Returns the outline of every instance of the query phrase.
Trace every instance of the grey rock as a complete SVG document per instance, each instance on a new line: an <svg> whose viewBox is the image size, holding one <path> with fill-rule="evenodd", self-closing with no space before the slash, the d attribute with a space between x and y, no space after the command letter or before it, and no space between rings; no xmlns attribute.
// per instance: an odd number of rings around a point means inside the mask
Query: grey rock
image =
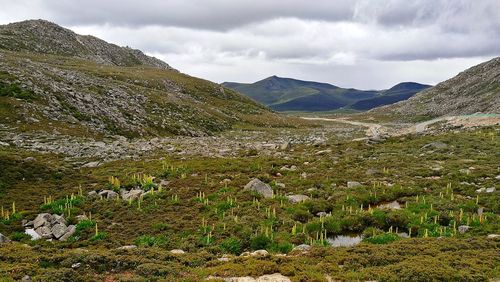
<svg viewBox="0 0 500 282"><path fill-rule="evenodd" d="M33 222L33 225L35 229L36 229L42 226L49 225L52 221L52 215L51 215L48 213L42 213L38 215L37 216Z"/></svg>
<svg viewBox="0 0 500 282"><path fill-rule="evenodd" d="M29 275L25 275L25 277L24 275L21 281L24 282L31 282L32 280L32 279Z"/></svg>
<svg viewBox="0 0 500 282"><path fill-rule="evenodd" d="M70 237L76 232L76 227L73 225L69 225L66 230L66 233L59 238L59 241L65 241Z"/></svg>
<svg viewBox="0 0 500 282"><path fill-rule="evenodd" d="M132 200L136 200L141 197L141 196L144 192L143 190L139 189L134 189L129 191L123 190L122 191L121 195L123 200L127 200L131 199Z"/></svg>
<svg viewBox="0 0 500 282"><path fill-rule="evenodd" d="M172 254L185 254L185 251L184 251L180 249L174 249L170 251Z"/></svg>
<svg viewBox="0 0 500 282"><path fill-rule="evenodd" d="M79 215L74 218L79 222L84 220L88 220L89 218L85 215Z"/></svg>
<svg viewBox="0 0 500 282"><path fill-rule="evenodd" d="M295 195L288 195L287 197L290 202L295 203L299 203L307 200L311 198L305 195L297 194Z"/></svg>
<svg viewBox="0 0 500 282"><path fill-rule="evenodd" d="M300 245L299 245L295 247L294 247L292 251L299 251L303 252L308 251L311 249L311 246L306 244L302 244Z"/></svg>
<svg viewBox="0 0 500 282"><path fill-rule="evenodd" d="M359 182L354 181L350 181L348 182L347 183L347 187L350 188L354 188L362 186L363 185Z"/></svg>
<svg viewBox="0 0 500 282"><path fill-rule="evenodd" d="M67 225L67 223L64 217L56 214L54 214L53 216L52 214L52 219L51 224L60 224Z"/></svg>
<svg viewBox="0 0 500 282"><path fill-rule="evenodd" d="M9 242L10 241L7 237L0 233L0 244L3 243Z"/></svg>
<svg viewBox="0 0 500 282"><path fill-rule="evenodd" d="M98 161L93 161L95 162L90 162L83 165L82 167L87 168L94 168L99 166L100 164L100 162Z"/></svg>
<svg viewBox="0 0 500 282"><path fill-rule="evenodd" d="M98 198L98 195L96 191L90 191L89 193L88 191L87 197L90 199L94 199Z"/></svg>
<svg viewBox="0 0 500 282"><path fill-rule="evenodd" d="M58 223L54 225L51 230L53 236L57 239L61 238L67 231L67 229L66 225L61 223Z"/></svg>
<svg viewBox="0 0 500 282"><path fill-rule="evenodd" d="M442 142L438 141L436 142L432 142L427 144L422 147L422 149L430 148L439 149L444 149L448 147L448 145Z"/></svg>
<svg viewBox="0 0 500 282"><path fill-rule="evenodd" d="M256 192L266 198L272 198L274 194L272 188L267 184L256 178L253 178L246 186L245 184L244 190L252 191Z"/></svg>
<svg viewBox="0 0 500 282"><path fill-rule="evenodd" d="M458 227L458 229L459 233L463 234L467 232L470 228L470 227L466 225L462 225Z"/></svg>
<svg viewBox="0 0 500 282"><path fill-rule="evenodd" d="M116 249L121 250L125 250L134 249L138 247L135 245L125 245L127 246L122 246Z"/></svg>
<svg viewBox="0 0 500 282"><path fill-rule="evenodd" d="M492 193L496 190L495 187L491 187L489 188L488 188L484 191L487 193Z"/></svg>
<svg viewBox="0 0 500 282"><path fill-rule="evenodd" d="M487 238L491 239L498 238L500 237L500 235L498 234L491 234L487 235Z"/></svg>
<svg viewBox="0 0 500 282"><path fill-rule="evenodd" d="M51 239L53 235L50 227L43 225L45 226L41 226L35 229L35 232L43 238L47 239Z"/></svg>
<svg viewBox="0 0 500 282"><path fill-rule="evenodd" d="M318 212L316 215L319 217L324 217L328 215L327 213L322 211L323 212Z"/></svg>
<svg viewBox="0 0 500 282"><path fill-rule="evenodd" d="M286 141L284 142L280 145L280 149L283 150L289 150L291 146L290 147L290 142Z"/></svg>
<svg viewBox="0 0 500 282"><path fill-rule="evenodd" d="M106 199L114 199L118 197L118 193L115 192L111 190L104 190L100 192L99 191L98 195L101 196Z"/></svg>

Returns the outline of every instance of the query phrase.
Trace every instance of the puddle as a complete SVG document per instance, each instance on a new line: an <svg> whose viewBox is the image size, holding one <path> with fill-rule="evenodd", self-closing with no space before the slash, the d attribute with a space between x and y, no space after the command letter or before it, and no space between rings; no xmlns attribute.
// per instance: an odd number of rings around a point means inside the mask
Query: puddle
<svg viewBox="0 0 500 282"><path fill-rule="evenodd" d="M362 235L358 235L354 234L352 235L339 235L331 237L330 236L327 240L330 245L334 247L348 247L357 245L362 241L363 237Z"/></svg>

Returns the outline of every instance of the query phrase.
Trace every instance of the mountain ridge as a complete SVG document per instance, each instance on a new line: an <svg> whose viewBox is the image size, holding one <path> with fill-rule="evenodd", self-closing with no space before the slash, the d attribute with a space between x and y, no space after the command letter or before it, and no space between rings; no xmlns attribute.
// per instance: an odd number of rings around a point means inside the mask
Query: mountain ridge
<svg viewBox="0 0 500 282"><path fill-rule="evenodd" d="M383 90L360 90L353 88L342 88L332 84L312 81L307 81L290 78L283 78L275 75L261 80L254 83L247 83L225 82L222 85L244 94L255 100L264 104L278 111L328 111L346 108L357 110L367 110L378 106L396 102L410 97L419 91L428 87L427 85L411 82L400 83L389 89ZM398 89L393 87L401 87Z"/></svg>

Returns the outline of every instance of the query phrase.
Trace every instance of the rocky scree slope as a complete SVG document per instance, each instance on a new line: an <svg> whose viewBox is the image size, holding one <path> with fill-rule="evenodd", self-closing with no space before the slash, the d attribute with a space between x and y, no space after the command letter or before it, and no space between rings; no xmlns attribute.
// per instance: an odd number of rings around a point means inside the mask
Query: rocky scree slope
<svg viewBox="0 0 500 282"><path fill-rule="evenodd" d="M40 130L78 136L121 135L128 137L183 135L196 136L209 135L230 128L236 123L246 123L268 126L287 125L288 120L272 113L263 106L240 94L211 82L180 73L161 61L145 55L140 51L119 47L96 38L78 35L66 29L45 21L28 21L0 26L0 130L29 132Z"/></svg>
<svg viewBox="0 0 500 282"><path fill-rule="evenodd" d="M478 113L500 113L500 56L493 59L470 68L450 79L440 83L435 86L420 92L409 99L389 106L379 108L374 110L376 112L391 112L407 116L427 116L434 117L446 115L464 115Z"/></svg>

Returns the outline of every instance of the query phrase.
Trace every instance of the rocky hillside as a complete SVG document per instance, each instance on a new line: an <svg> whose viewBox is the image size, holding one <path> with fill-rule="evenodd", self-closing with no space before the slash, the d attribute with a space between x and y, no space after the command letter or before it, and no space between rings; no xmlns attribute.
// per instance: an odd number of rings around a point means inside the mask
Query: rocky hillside
<svg viewBox="0 0 500 282"><path fill-rule="evenodd" d="M387 107L383 107L374 111L381 112L391 111L402 115L411 116L428 116L433 117L447 115L459 115L479 113L500 113L500 56L491 60L470 68L450 79L440 83L433 87L425 90L421 92L409 99Z"/></svg>
<svg viewBox="0 0 500 282"><path fill-rule="evenodd" d="M38 20L0 26L0 128L25 132L38 131L54 132L72 135L121 135L130 137L146 136L187 135L193 136L208 135L230 128L237 123L245 123L271 126L276 125L285 125L288 121L248 98L214 83L182 74L160 60L147 56L140 51L116 46L91 36L82 36L49 22Z"/></svg>
<svg viewBox="0 0 500 282"><path fill-rule="evenodd" d="M223 85L246 95L251 98L268 106L277 111L330 111L339 109L368 110L383 105L391 104L402 100L407 99L419 91L431 86L410 82L401 83L387 90L361 90L350 88L342 88L331 84L272 76L270 77L250 84L230 82L225 82Z"/></svg>

